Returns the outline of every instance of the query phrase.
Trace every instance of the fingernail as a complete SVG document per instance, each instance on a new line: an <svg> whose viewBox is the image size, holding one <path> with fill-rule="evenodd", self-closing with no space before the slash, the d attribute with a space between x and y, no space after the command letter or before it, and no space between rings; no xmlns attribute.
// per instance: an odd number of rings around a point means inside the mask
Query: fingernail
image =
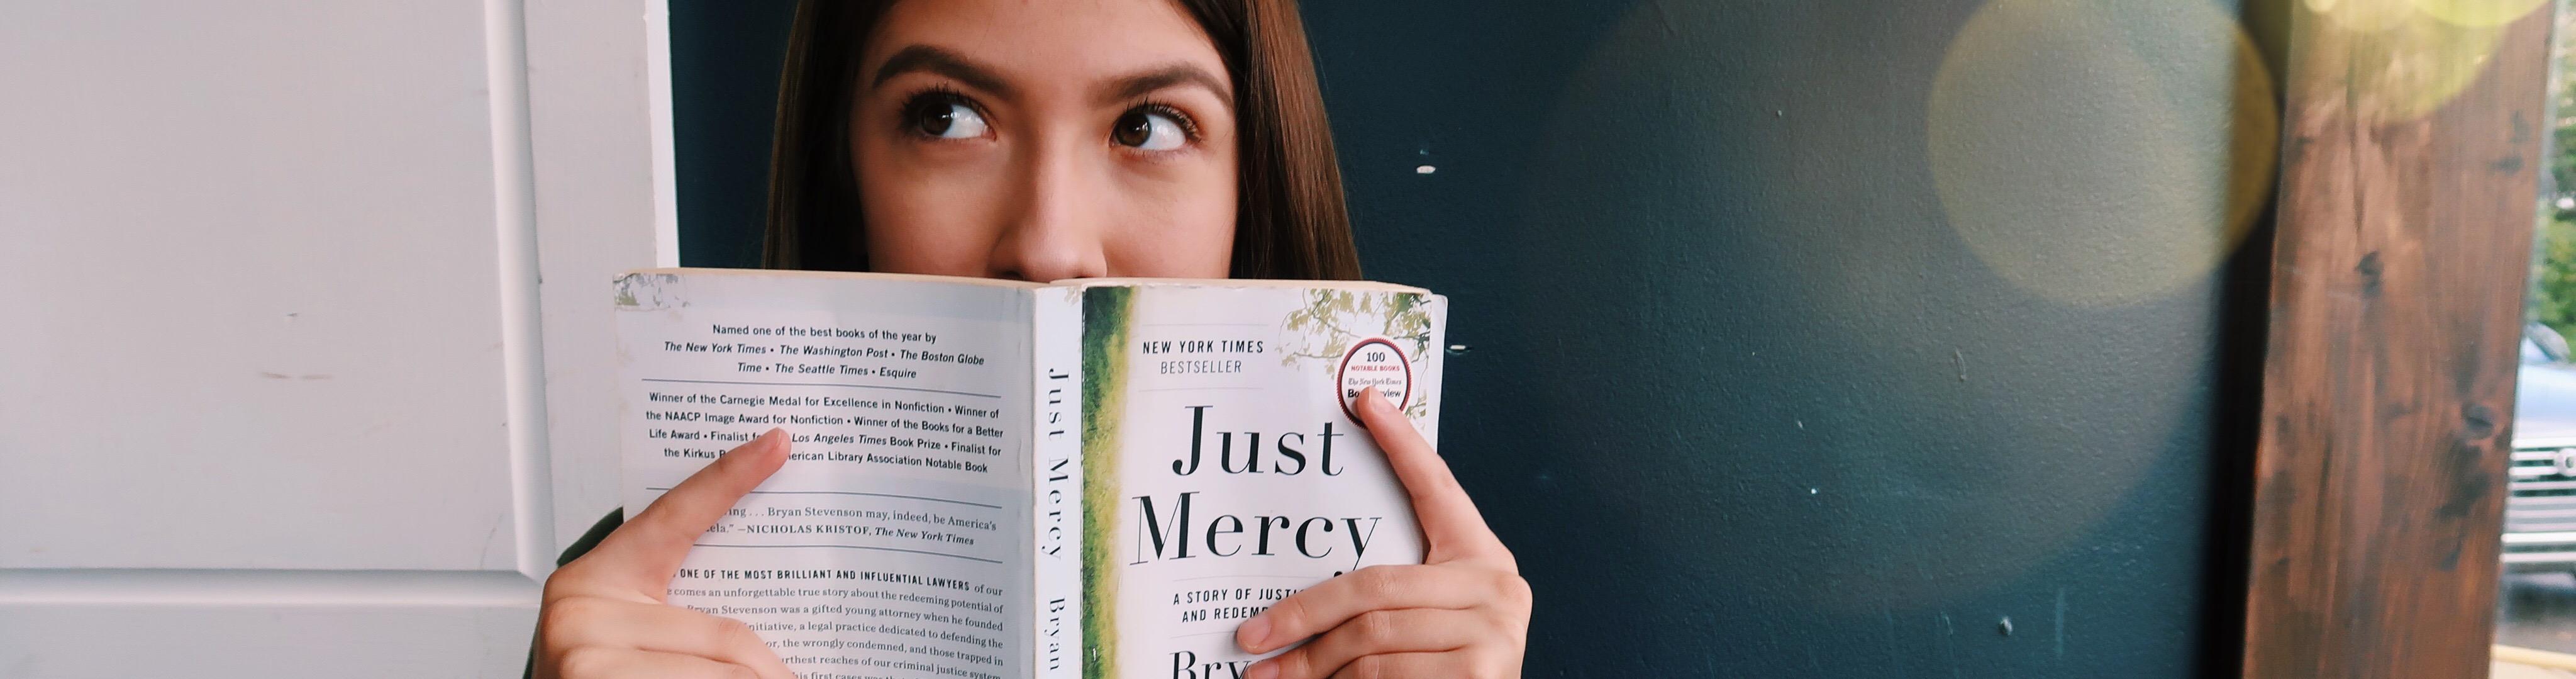
<svg viewBox="0 0 2576 679"><path fill-rule="evenodd" d="M774 427L761 435L760 439L765 443L769 445L782 446L787 442L787 435L783 428L776 428Z"/></svg>
<svg viewBox="0 0 2576 679"><path fill-rule="evenodd" d="M1245 679L1275 679L1280 672L1275 661L1262 661L1249 669L1244 675Z"/></svg>
<svg viewBox="0 0 2576 679"><path fill-rule="evenodd" d="M1272 627L1265 615L1256 615L1239 626L1237 635L1238 645L1247 652L1258 653L1264 650L1263 643Z"/></svg>

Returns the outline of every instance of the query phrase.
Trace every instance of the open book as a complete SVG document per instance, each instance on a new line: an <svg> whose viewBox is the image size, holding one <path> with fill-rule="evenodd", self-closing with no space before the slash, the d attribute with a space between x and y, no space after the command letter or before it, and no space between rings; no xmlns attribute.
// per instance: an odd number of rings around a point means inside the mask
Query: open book
<svg viewBox="0 0 2576 679"><path fill-rule="evenodd" d="M1420 563L1426 547L1405 493L1348 404L1363 389L1377 389L1435 442L1446 299L1417 288L1367 282L1091 279L1039 284L949 277L704 269L650 269L616 280L624 505L636 511L718 455L776 426L792 433L791 460L701 539L672 583L670 603L745 621L803 677L1234 677L1255 659L1233 645L1238 623L1294 591L1367 565Z"/></svg>

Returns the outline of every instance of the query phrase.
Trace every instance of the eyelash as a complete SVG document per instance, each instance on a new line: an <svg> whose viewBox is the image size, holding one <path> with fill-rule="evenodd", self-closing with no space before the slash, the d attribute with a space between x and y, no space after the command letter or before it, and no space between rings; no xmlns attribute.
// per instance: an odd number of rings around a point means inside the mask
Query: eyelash
<svg viewBox="0 0 2576 679"><path fill-rule="evenodd" d="M1202 139L1201 130L1198 123L1193 117L1173 106L1158 101L1148 100L1126 110L1131 112L1140 110L1150 113L1163 115L1171 119L1180 126L1187 142L1192 145L1198 144Z"/></svg>
<svg viewBox="0 0 2576 679"><path fill-rule="evenodd" d="M980 103L958 91L943 84L935 84L906 97L898 109L896 119L898 131L908 136L921 139L938 139L921 133L914 125L917 119L915 115L925 107L936 104L961 104L972 110L989 124L991 115Z"/></svg>
<svg viewBox="0 0 2576 679"><path fill-rule="evenodd" d="M906 97L898 109L896 118L899 131L907 136L922 139L938 139L922 133L915 127L916 115L925 107L933 105L962 104L990 123L990 115L986 108L972 98L943 84L935 84ZM1165 116L1178 124L1187 142L1194 147L1203 140L1202 130L1195 118L1174 106L1156 100L1147 100L1123 110L1119 118L1124 118L1126 114L1139 111ZM1176 153L1179 149L1164 151L1137 151L1141 153L1158 154Z"/></svg>

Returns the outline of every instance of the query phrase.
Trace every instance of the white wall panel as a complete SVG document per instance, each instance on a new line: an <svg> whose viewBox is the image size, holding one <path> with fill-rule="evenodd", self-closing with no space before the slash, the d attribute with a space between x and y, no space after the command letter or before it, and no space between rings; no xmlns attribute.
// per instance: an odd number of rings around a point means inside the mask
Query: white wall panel
<svg viewBox="0 0 2576 679"><path fill-rule="evenodd" d="M555 503L552 527L558 552L619 502L615 448L616 404L606 397L612 393L614 341L608 301L609 280L620 271L657 265L657 256L676 261L676 253L659 252L652 148L653 124L647 90L647 3L640 0L533 0L527 7L529 98L534 145L538 252L542 275L549 445Z"/></svg>
<svg viewBox="0 0 2576 679"><path fill-rule="evenodd" d="M0 29L0 92L9 92L0 143L0 201L12 244L0 253L13 331L0 336L0 516L29 517L0 525L0 567L516 569L495 225L495 178L482 6L462 3L267 2L15 2Z"/></svg>
<svg viewBox="0 0 2576 679"><path fill-rule="evenodd" d="M258 677L262 679L381 677L518 677L534 610L451 606L309 606L262 608L183 606L86 606L19 606L0 616L0 676L31 679L126 679L148 677ZM121 652L99 652L105 639L121 639Z"/></svg>
<svg viewBox="0 0 2576 679"><path fill-rule="evenodd" d="M616 501L605 289L612 272L655 264L657 240L643 0L432 2L44 0L11 3L0 27L0 358L0 676L492 676L516 673L526 648L539 583L556 552Z"/></svg>

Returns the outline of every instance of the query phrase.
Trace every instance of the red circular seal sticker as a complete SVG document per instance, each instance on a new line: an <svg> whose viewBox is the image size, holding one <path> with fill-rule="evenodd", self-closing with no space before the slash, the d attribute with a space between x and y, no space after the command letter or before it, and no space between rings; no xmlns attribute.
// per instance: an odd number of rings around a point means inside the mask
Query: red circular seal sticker
<svg viewBox="0 0 2576 679"><path fill-rule="evenodd" d="M1413 383L1409 362L1393 340L1382 337L1372 337L1355 342L1344 356L1336 372L1341 408L1353 422L1361 421L1351 407L1363 389L1376 389L1400 410L1408 406Z"/></svg>

